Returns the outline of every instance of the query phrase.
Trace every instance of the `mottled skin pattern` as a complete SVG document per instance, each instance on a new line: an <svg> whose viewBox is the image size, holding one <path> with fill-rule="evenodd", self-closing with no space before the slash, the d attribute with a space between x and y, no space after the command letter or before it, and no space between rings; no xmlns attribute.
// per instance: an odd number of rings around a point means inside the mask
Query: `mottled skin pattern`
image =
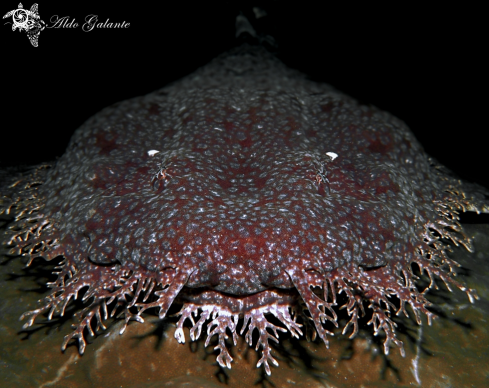
<svg viewBox="0 0 489 388"><path fill-rule="evenodd" d="M67 304L81 292L87 307L79 313L77 329L65 338L63 349L72 338L78 338L81 354L85 348L84 329L93 334L94 323L99 330L110 314L142 322L142 312L154 306L163 319L173 301L183 303L175 337L184 343L183 324L190 320L192 340L199 338L204 323L209 319L206 344L216 334L219 365L230 367L231 358L225 340L230 333L235 342L239 325L251 346L255 327L260 334L255 348L261 348L261 363L270 375L269 362L275 363L268 340L278 340L277 329L300 337L307 326L327 344L328 326L337 325L337 293L345 293L351 329L354 336L358 328L357 317L364 312L370 314L375 333L384 332L386 354L392 341L403 349L394 332L393 313L406 313L405 304L410 304L419 323L421 311L431 320L424 295L415 288L412 264L467 292L471 300L476 294L453 279L454 262L446 256L447 239L471 249L470 239L465 236L456 216L461 211L489 212L486 193L481 188L461 182L429 158L403 122L377 108L364 106L324 84L317 84L283 65L263 48L245 45L220 57L193 74L150 95L115 104L89 120L75 133L64 156L51 166L39 166L13 180L2 190L1 211L16 216L7 233L11 253L50 260L62 254L64 258L51 294L42 301L39 309L23 314L29 327L40 313L63 314ZM274 314L283 326L276 326L267 320L267 314Z"/></svg>

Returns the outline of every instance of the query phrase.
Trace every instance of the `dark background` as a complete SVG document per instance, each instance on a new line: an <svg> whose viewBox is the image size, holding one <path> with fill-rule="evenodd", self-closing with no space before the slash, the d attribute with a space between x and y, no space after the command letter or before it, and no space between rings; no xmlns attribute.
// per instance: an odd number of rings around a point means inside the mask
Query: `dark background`
<svg viewBox="0 0 489 388"><path fill-rule="evenodd" d="M489 186L487 167L487 96L487 33L483 10L470 5L450 7L433 5L421 8L408 3L374 5L351 3L340 7L331 5L321 7L303 2L224 2L207 4L203 2L179 2L175 4L153 5L150 1L126 3L112 2L54 2L38 0L40 16L48 25L52 15L69 16L81 25L86 15L97 14L100 21L129 22L129 29L82 31L80 27L73 29L46 29L41 32L38 48L32 47L25 33L11 30L10 18L1 20L2 103L1 107L0 166L38 163L51 160L62 154L74 130L99 110L118 101L151 92L191 72L234 45L235 16L241 11L252 16L252 6L258 5L268 13L267 18L256 20L262 30L273 35L278 43L278 56L288 65L309 74L311 78L329 83L363 102L372 104L397 116L407 123L428 152L463 178ZM18 0L2 2L0 13L4 14L17 7ZM24 7L29 9L33 3L24 2Z"/></svg>

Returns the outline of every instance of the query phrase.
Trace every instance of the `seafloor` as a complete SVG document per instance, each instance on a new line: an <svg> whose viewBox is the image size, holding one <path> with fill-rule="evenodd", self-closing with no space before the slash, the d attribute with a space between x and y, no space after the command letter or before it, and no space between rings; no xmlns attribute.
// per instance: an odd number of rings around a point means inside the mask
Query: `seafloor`
<svg viewBox="0 0 489 388"><path fill-rule="evenodd" d="M148 315L144 324L131 322L123 336L119 335L121 321L110 324L107 331L91 341L83 356L79 356L77 346L69 346L64 354L60 349L63 337L70 332L71 318L43 320L24 331L18 317L25 311L36 308L36 301L49 292L45 284L51 277L52 264L46 271L46 263L39 259L29 269L24 269L21 259L2 256L0 263L0 387L128 387L318 387L485 387L489 386L489 224L465 224L466 232L473 237L476 253L471 254L460 248L455 248L451 256L462 264L459 276L472 288L476 288L480 299L472 306L463 292L457 290L450 294L442 283L439 290L431 291L427 298L438 305L434 310L439 316L430 327L423 316L423 326L418 326L410 320L399 319L399 338L405 343L406 357L402 358L397 349L392 348L389 357L383 356L381 338L373 337L371 327L365 326L353 341L337 332L330 340L330 349L326 350L323 343L292 339L284 337L273 353L281 366L272 368L272 374L269 378L262 369L256 369L257 355L239 336L238 345L230 349L234 360L231 370L221 368L217 365L212 345L204 349L204 340L193 343L178 344L174 338L175 320L159 321L156 316Z"/></svg>

